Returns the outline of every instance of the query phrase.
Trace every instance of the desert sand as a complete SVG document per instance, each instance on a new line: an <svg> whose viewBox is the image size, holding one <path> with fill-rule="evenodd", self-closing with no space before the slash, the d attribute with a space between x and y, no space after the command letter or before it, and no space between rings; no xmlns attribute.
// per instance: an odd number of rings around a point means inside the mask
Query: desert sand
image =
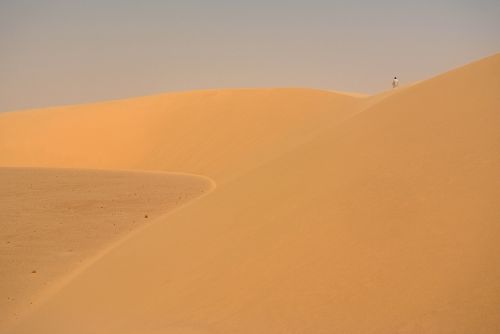
<svg viewBox="0 0 500 334"><path fill-rule="evenodd" d="M498 54L421 82L371 96L302 89L217 90L169 94L120 101L0 114L0 163L2 184L0 207L3 211L0 260L8 266L1 278L2 296L17 294L23 303L0 302L5 315L0 317L6 333L397 333L499 333L500 327L500 58ZM31 267L52 268L49 281L33 283ZM145 210L151 212L154 221L134 226ZM67 255L69 243L63 235L71 236L74 254ZM66 188L68 181L79 185L82 191ZM116 221L123 224L116 233L109 225ZM32 190L28 184L44 190L44 197ZM186 195L182 204L175 201L179 193ZM19 237L19 246L5 243ZM33 307L25 304L40 295ZM41 225L41 233L27 233ZM67 225L61 234L56 224ZM64 258L56 262L48 253ZM193 175L166 174L162 172L188 173ZM98 211L101 201L107 205Z"/></svg>
<svg viewBox="0 0 500 334"><path fill-rule="evenodd" d="M208 179L196 176L146 172L97 171L69 169L0 168L0 219L2 223L0 233L1 288L0 313L5 323L12 323L18 315L30 310L49 296L73 276L95 260L108 249L128 238L136 231L168 212L211 190L214 184Z"/></svg>

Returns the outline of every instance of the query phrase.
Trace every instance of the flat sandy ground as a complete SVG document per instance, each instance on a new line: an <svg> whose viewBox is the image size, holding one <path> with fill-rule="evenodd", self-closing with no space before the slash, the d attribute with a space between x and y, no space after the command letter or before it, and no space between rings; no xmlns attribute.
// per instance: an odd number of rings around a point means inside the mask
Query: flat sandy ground
<svg viewBox="0 0 500 334"><path fill-rule="evenodd" d="M0 166L28 166L36 169L6 169L1 172L0 208L2 225L0 255L4 272L2 290L20 301L2 300L0 323L7 323L17 313L9 333L166 333L171 334L296 333L500 333L500 55L496 55L416 84L371 96L302 89L217 90L170 94L95 104L0 114ZM183 172L202 176L150 174L143 171ZM144 228L133 228L138 224L145 225L145 211L156 219ZM42 170L38 167L75 168L79 170ZM47 192L32 191L30 179ZM82 191L64 185L74 181ZM110 170L106 172L85 171L81 168ZM42 295L31 308L27 303ZM177 204L179 194L186 200Z"/></svg>
<svg viewBox="0 0 500 334"><path fill-rule="evenodd" d="M152 223L160 216L211 190L211 182L201 177L163 173L93 171L83 170L16 168L0 168L0 241L0 296L0 313L4 322L11 322L19 314L46 298L55 285L58 289L74 273L94 260L109 247L120 242L133 231ZM45 296L40 294L43 289Z"/></svg>

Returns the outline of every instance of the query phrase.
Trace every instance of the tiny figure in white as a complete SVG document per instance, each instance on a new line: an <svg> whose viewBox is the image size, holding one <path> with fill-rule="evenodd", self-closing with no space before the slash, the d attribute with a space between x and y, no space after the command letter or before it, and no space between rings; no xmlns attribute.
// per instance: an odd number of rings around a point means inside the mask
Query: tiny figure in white
<svg viewBox="0 0 500 334"><path fill-rule="evenodd" d="M393 88L397 88L399 85L399 81L397 77L394 77L393 81L392 82L392 86Z"/></svg>

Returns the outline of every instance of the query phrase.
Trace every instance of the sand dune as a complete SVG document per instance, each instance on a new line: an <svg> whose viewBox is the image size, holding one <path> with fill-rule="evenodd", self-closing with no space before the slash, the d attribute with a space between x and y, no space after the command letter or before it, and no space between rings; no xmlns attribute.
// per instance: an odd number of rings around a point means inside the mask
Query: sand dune
<svg viewBox="0 0 500 334"><path fill-rule="evenodd" d="M499 54L415 85L366 98L305 90L202 92L110 103L112 111L106 105L79 107L64 109L28 112L0 117L0 163L6 165L53 165L118 168L170 169L205 174L217 180L217 189L180 210L175 211L108 252L17 325L13 333L133 333L497 333L500 329L500 210L498 204L500 197L500 58ZM95 142L104 142L93 156L91 143L85 141L92 119L102 120L107 112L113 114L105 129L95 132ZM81 123L83 130L78 125L63 146L58 141L64 136L50 129ZM147 118L135 110L149 99L154 102ZM133 124L155 124L155 131L147 127L132 135ZM121 125L114 140L105 137L115 122ZM120 140L132 146L126 153L118 150ZM74 146L82 147L82 153L73 153ZM36 126L33 121L47 122Z"/></svg>
<svg viewBox="0 0 500 334"><path fill-rule="evenodd" d="M0 166L27 166L159 170L200 174L213 178L220 183L243 173L313 137L321 130L344 119L356 110L359 100L353 97L336 93L302 89L270 89L266 90L217 90L171 94L127 100L71 107L0 114Z"/></svg>

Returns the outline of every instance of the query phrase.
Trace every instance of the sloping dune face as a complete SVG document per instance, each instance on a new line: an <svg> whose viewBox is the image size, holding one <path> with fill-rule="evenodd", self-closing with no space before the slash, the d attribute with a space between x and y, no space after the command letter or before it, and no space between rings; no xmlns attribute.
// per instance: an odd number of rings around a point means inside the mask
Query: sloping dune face
<svg viewBox="0 0 500 334"><path fill-rule="evenodd" d="M313 94L307 105L287 102L305 119L297 123L310 126L307 131L300 126L287 127L278 140L267 130L264 142L250 142L259 126L246 124L260 122L266 126L276 126L291 119L285 109L270 115L277 118L266 125L268 113L246 109L247 121L239 122L236 109L231 126L244 125L246 136L232 138L212 134L209 140L196 139L189 159L180 146L171 161L166 146L130 160L109 162L140 168L187 168L189 172L206 172L221 183L215 191L188 206L169 215L163 224L155 224L116 247L75 278L35 312L18 324L13 333L210 333L495 333L500 330L500 170L500 59L498 55L390 94L359 100L309 91L285 91L288 97ZM10 138L3 147L8 153L2 163L38 163L23 150L20 154ZM84 161L84 157L66 159L72 163ZM226 154L217 155L217 143ZM14 119L3 122L13 128ZM273 151L262 151L271 144Z"/></svg>
<svg viewBox="0 0 500 334"><path fill-rule="evenodd" d="M351 96L305 89L271 89L267 90L248 90L206 91L171 94L90 105L0 114L0 165L7 166L64 167L89 168L161 170L199 174L213 178L220 183L243 173L313 137L322 129L344 119L355 111L359 100Z"/></svg>

